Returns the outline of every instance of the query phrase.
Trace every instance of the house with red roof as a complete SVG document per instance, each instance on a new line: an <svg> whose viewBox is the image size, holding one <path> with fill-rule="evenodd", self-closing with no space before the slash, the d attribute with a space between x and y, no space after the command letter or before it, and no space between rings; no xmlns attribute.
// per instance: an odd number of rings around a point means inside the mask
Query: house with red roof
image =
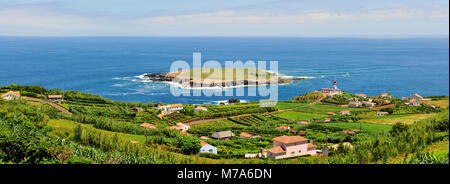
<svg viewBox="0 0 450 184"><path fill-rule="evenodd" d="M217 154L217 148L203 141L200 141L201 147L199 150L199 153L206 153Z"/></svg>
<svg viewBox="0 0 450 184"><path fill-rule="evenodd" d="M300 136L290 136L282 135L284 136L277 137L273 139L273 148L268 149L267 152L267 158L280 159L294 157L305 155L315 155L316 153L316 147L313 143L308 143L308 139L305 138Z"/></svg>
<svg viewBox="0 0 450 184"><path fill-rule="evenodd" d="M278 130L288 130L291 128L287 126L279 126L275 128Z"/></svg>
<svg viewBox="0 0 450 184"><path fill-rule="evenodd" d="M368 96L365 94L358 94L357 96L359 97L366 98Z"/></svg>
<svg viewBox="0 0 450 184"><path fill-rule="evenodd" d="M352 114L350 110L344 110L346 111L341 111L340 114L345 115L351 115Z"/></svg>
<svg viewBox="0 0 450 184"><path fill-rule="evenodd" d="M56 103L60 103L64 100L63 95L48 95L48 98L47 99L52 102Z"/></svg>
<svg viewBox="0 0 450 184"><path fill-rule="evenodd" d="M413 106L420 106L420 101L419 100L412 98L414 99L409 100L409 101L408 105Z"/></svg>
<svg viewBox="0 0 450 184"><path fill-rule="evenodd" d="M139 127L142 127L148 129L156 129L156 126L152 124L147 123L143 123L139 125L141 126Z"/></svg>
<svg viewBox="0 0 450 184"><path fill-rule="evenodd" d="M11 100L20 98L21 94L20 96L20 91L9 91L9 92L2 94L1 97L3 100Z"/></svg>
<svg viewBox="0 0 450 184"><path fill-rule="evenodd" d="M251 138L252 136L252 134L245 132L241 132L240 135L241 138Z"/></svg>

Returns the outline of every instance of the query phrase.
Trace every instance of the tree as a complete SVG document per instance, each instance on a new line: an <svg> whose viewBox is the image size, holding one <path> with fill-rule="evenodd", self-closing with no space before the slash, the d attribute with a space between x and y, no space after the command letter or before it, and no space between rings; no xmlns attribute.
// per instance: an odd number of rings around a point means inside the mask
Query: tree
<svg viewBox="0 0 450 184"><path fill-rule="evenodd" d="M193 154L197 153L201 146L198 139L194 137L185 135L181 135L177 137L177 147L181 148L183 153L186 154Z"/></svg>
<svg viewBox="0 0 450 184"><path fill-rule="evenodd" d="M396 135L401 134L399 133L404 132L408 130L408 126L402 123L398 122L397 123L396 122L390 131L390 134L395 136Z"/></svg>
<svg viewBox="0 0 450 184"><path fill-rule="evenodd" d="M195 109L193 107L187 106L183 108L182 113L186 115L193 116L194 116Z"/></svg>
<svg viewBox="0 0 450 184"><path fill-rule="evenodd" d="M393 114L394 110L393 108L387 107L388 108L383 108L379 110L383 112L388 112L389 114Z"/></svg>

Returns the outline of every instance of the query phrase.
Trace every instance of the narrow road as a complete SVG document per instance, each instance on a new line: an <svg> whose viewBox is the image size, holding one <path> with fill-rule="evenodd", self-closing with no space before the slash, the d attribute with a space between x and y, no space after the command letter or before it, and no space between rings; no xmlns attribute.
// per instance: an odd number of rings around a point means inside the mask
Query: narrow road
<svg viewBox="0 0 450 184"><path fill-rule="evenodd" d="M73 114L66 109L58 104L57 104L53 102L48 101L36 98L22 96L21 98L25 100L30 101L36 102L43 103L47 104L55 108L61 112L69 115L71 115Z"/></svg>

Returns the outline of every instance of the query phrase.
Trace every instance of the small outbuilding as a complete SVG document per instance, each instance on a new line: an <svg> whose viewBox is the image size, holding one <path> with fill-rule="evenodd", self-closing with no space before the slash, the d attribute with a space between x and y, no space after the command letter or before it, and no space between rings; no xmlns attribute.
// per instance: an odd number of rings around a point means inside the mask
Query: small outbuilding
<svg viewBox="0 0 450 184"><path fill-rule="evenodd" d="M217 132L212 134L211 137L217 139L226 139L231 138L235 136L233 132L231 131L220 131L222 132Z"/></svg>

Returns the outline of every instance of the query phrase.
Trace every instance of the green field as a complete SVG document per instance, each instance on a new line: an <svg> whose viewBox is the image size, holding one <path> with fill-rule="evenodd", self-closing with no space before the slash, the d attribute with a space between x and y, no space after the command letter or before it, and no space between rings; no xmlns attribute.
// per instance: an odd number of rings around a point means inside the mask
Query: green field
<svg viewBox="0 0 450 184"><path fill-rule="evenodd" d="M280 110L289 109L293 109L297 107L301 107L309 105L310 104L304 103L297 103L282 101L278 101L276 107Z"/></svg>
<svg viewBox="0 0 450 184"><path fill-rule="evenodd" d="M412 124L417 121L431 117L435 116L435 114L413 114L409 115L398 115L378 116L373 116L366 118L361 119L360 122L370 123L377 124L381 124L392 125L398 122L405 124Z"/></svg>
<svg viewBox="0 0 450 184"><path fill-rule="evenodd" d="M391 129L391 126L389 125L376 124L362 123L327 123L323 124L320 125L322 125L332 127L337 127L346 129L350 130L353 129L357 129L359 130L361 126L363 132L364 131L370 133L376 133L388 131Z"/></svg>
<svg viewBox="0 0 450 184"><path fill-rule="evenodd" d="M216 81L229 80L257 80L259 76L266 75L266 79L276 79L277 75L272 75L268 72L264 70L260 70L256 68L196 68L194 69L182 70L180 73L176 73L178 78L185 79L193 78L194 74L198 76L201 75L201 79L207 79Z"/></svg>
<svg viewBox="0 0 450 184"><path fill-rule="evenodd" d="M294 111L304 112L311 113L321 113L325 114L328 112L337 112L345 110L349 110L354 112L361 111L359 112L366 111L370 111L369 109L361 108L354 108L344 107L333 105L315 104L309 104L311 105L299 106L294 108Z"/></svg>
<svg viewBox="0 0 450 184"><path fill-rule="evenodd" d="M58 119L51 119L48 123L49 126L54 128L53 131L57 134L62 135L64 134L69 136L73 134L73 130L79 125L80 125L85 128L101 132L107 134L112 135L117 134L119 137L131 142L138 142L142 144L146 143L145 142L145 136L141 135L138 135L130 134L113 132L99 129L93 127L93 125L87 124L81 124L70 120Z"/></svg>
<svg viewBox="0 0 450 184"><path fill-rule="evenodd" d="M281 117L294 120L308 120L308 121L314 118L315 119L321 119L327 117L327 115L319 114L307 113L291 111L287 111L289 112L285 112L274 115L280 117Z"/></svg>
<svg viewBox="0 0 450 184"><path fill-rule="evenodd" d="M425 150L425 151L433 153L435 156L441 159L447 157L448 159L449 153L449 141L447 140L448 141L439 142L427 147Z"/></svg>
<svg viewBox="0 0 450 184"><path fill-rule="evenodd" d="M449 105L449 100L447 99L445 100L439 100L428 102L431 104L438 106L442 108L447 108Z"/></svg>

